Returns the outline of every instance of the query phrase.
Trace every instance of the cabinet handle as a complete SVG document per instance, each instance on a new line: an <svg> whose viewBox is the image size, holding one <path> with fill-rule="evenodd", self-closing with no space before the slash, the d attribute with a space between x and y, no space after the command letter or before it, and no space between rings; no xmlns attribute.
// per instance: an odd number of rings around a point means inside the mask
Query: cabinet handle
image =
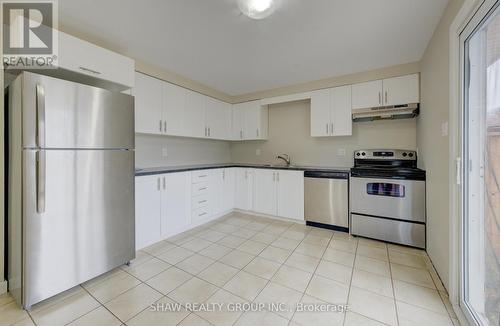
<svg viewBox="0 0 500 326"><path fill-rule="evenodd" d="M273 172L273 182L277 181L276 180L275 172Z"/></svg>
<svg viewBox="0 0 500 326"><path fill-rule="evenodd" d="M159 120L159 131L162 132L163 131L162 128L162 120Z"/></svg>
<svg viewBox="0 0 500 326"><path fill-rule="evenodd" d="M378 95L378 101L380 105L381 103L381 92L379 92Z"/></svg>
<svg viewBox="0 0 500 326"><path fill-rule="evenodd" d="M244 131L240 130L240 139L243 139L243 132Z"/></svg>
<svg viewBox="0 0 500 326"><path fill-rule="evenodd" d="M163 177L163 189L166 190L166 179L167 178Z"/></svg>
<svg viewBox="0 0 500 326"><path fill-rule="evenodd" d="M256 136L259 137L259 130L257 127L256 132Z"/></svg>
<svg viewBox="0 0 500 326"><path fill-rule="evenodd" d="M205 190L208 188L204 187L203 188L199 188L199 191Z"/></svg>
<svg viewBox="0 0 500 326"><path fill-rule="evenodd" d="M223 175L223 180L225 180L225 170L221 171L223 172L222 177Z"/></svg>
<svg viewBox="0 0 500 326"><path fill-rule="evenodd" d="M101 75L101 72L94 70L92 70L92 69L81 66L79 66L79 69L83 71L98 75Z"/></svg>
<svg viewBox="0 0 500 326"><path fill-rule="evenodd" d="M197 202L200 204L205 203L208 201L206 200L202 200Z"/></svg>
<svg viewBox="0 0 500 326"><path fill-rule="evenodd" d="M207 175L199 175L199 178L203 178L207 177Z"/></svg>
<svg viewBox="0 0 500 326"><path fill-rule="evenodd" d="M280 178L280 174L278 171L276 175L277 175L277 180L275 181L279 182Z"/></svg>
<svg viewBox="0 0 500 326"><path fill-rule="evenodd" d="M385 104L389 103L388 102L388 94L386 90L385 92Z"/></svg>
<svg viewBox="0 0 500 326"><path fill-rule="evenodd" d="M327 122L326 124L326 132L327 136L329 132L329 127Z"/></svg>
<svg viewBox="0 0 500 326"><path fill-rule="evenodd" d="M200 217L208 214L205 212L197 215Z"/></svg>
<svg viewBox="0 0 500 326"><path fill-rule="evenodd" d="M248 179L248 171L245 171L245 179Z"/></svg>
<svg viewBox="0 0 500 326"><path fill-rule="evenodd" d="M334 122L330 123L330 134L333 135L333 123Z"/></svg>
<svg viewBox="0 0 500 326"><path fill-rule="evenodd" d="M164 131L166 134L167 130L167 122L165 119L164 124Z"/></svg>
<svg viewBox="0 0 500 326"><path fill-rule="evenodd" d="M204 134L206 138L207 135L207 128L205 125Z"/></svg>
<svg viewBox="0 0 500 326"><path fill-rule="evenodd" d="M157 178L157 189L159 192L161 188L160 183L160 178Z"/></svg>

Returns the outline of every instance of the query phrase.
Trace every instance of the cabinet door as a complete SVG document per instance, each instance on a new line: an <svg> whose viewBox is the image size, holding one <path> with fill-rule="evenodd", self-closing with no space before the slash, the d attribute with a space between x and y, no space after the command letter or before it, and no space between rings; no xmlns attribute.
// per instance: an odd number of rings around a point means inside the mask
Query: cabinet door
<svg viewBox="0 0 500 326"><path fill-rule="evenodd" d="M376 107L383 105L382 98L382 80L377 80L373 81L362 83L352 85L352 108L354 109Z"/></svg>
<svg viewBox="0 0 500 326"><path fill-rule="evenodd" d="M222 213L226 213L234 208L235 198L235 176L236 168L228 168L223 170L223 179L222 200Z"/></svg>
<svg viewBox="0 0 500 326"><path fill-rule="evenodd" d="M136 73L135 87L133 91L135 98L135 131L138 133L159 134L163 134L162 111L162 82L158 79L150 77L140 73Z"/></svg>
<svg viewBox="0 0 500 326"><path fill-rule="evenodd" d="M330 89L325 89L312 92L311 97L311 137L324 137L330 135L330 127L331 119L330 115L331 111L331 96Z"/></svg>
<svg viewBox="0 0 500 326"><path fill-rule="evenodd" d="M187 98L186 105L183 116L183 136L192 137L202 138L206 137L205 108L206 98L204 95L194 92L187 90Z"/></svg>
<svg viewBox="0 0 500 326"><path fill-rule="evenodd" d="M186 105L187 90L181 87L168 83L163 83L163 109L164 131L166 130L166 134L171 135L182 135L183 131L182 126L183 119L183 115Z"/></svg>
<svg viewBox="0 0 500 326"><path fill-rule="evenodd" d="M243 138L244 117L243 112L243 108L240 104L236 104L232 106L232 139L235 140L242 140Z"/></svg>
<svg viewBox="0 0 500 326"><path fill-rule="evenodd" d="M218 215L222 213L223 209L223 169L213 169L215 170L210 170L208 187L209 207L210 216Z"/></svg>
<svg viewBox="0 0 500 326"><path fill-rule="evenodd" d="M245 103L243 110L244 110L244 139L250 140L259 139L261 138L261 128L260 130L261 112L260 101L253 101Z"/></svg>
<svg viewBox="0 0 500 326"><path fill-rule="evenodd" d="M251 211L253 208L253 187L254 171L251 169L239 168L235 168L235 195L234 204L235 208L247 211Z"/></svg>
<svg viewBox="0 0 500 326"><path fill-rule="evenodd" d="M304 175L302 171L287 171L281 170L277 172L277 215L283 217L300 220L304 220Z"/></svg>
<svg viewBox="0 0 500 326"><path fill-rule="evenodd" d="M162 219L161 228L162 238L166 238L182 232L188 228L191 223L191 178L189 172L182 172L178 173L173 173L162 175L162 187L163 191L162 196Z"/></svg>
<svg viewBox="0 0 500 326"><path fill-rule="evenodd" d="M419 103L419 78L418 74L409 75L386 79L383 80L384 100L384 105L399 105L413 103Z"/></svg>
<svg viewBox="0 0 500 326"><path fill-rule="evenodd" d="M268 169L255 169L254 176L254 210L257 212L270 215L277 215L276 206L276 175L277 171Z"/></svg>
<svg viewBox="0 0 500 326"><path fill-rule="evenodd" d="M215 99L207 97L206 101L206 122L208 129L207 133L209 138L225 140L226 139L230 139L231 135L232 115L232 109L231 105Z"/></svg>
<svg viewBox="0 0 500 326"><path fill-rule="evenodd" d="M348 136L352 135L352 126L351 93L351 85L348 86L338 87L331 89L331 128L330 132L332 136Z"/></svg>
<svg viewBox="0 0 500 326"><path fill-rule="evenodd" d="M161 206L162 194L160 181L160 177L156 176L143 176L135 178L135 229L136 251L161 240Z"/></svg>

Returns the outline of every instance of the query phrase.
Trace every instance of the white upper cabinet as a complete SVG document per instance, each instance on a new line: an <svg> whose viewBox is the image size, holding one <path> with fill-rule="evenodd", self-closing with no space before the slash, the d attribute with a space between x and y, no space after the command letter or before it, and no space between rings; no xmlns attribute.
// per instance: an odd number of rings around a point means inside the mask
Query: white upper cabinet
<svg viewBox="0 0 500 326"><path fill-rule="evenodd" d="M186 106L187 96L187 90L183 88L166 82L162 82L163 86L163 92L162 96L163 106L163 134L174 135L179 136L183 134L182 122L183 120L183 114Z"/></svg>
<svg viewBox="0 0 500 326"><path fill-rule="evenodd" d="M162 93L163 82L160 80L137 72L135 76L136 79L133 91L135 98L135 131L138 133L161 134L163 133L163 116Z"/></svg>
<svg viewBox="0 0 500 326"><path fill-rule="evenodd" d="M311 92L311 136L314 137L339 136L345 136L352 135L351 91L351 87L349 84L348 86L338 87L330 89L325 89Z"/></svg>
<svg viewBox="0 0 500 326"><path fill-rule="evenodd" d="M75 73L80 75L89 77L97 81L101 80L110 82L118 85L115 87L110 87L118 90L122 90L134 87L135 77L134 79L135 64L134 60L119 54L97 46L62 32L58 32L59 38L59 51L57 63L58 67ZM107 85L97 85L100 86L109 86Z"/></svg>
<svg viewBox="0 0 500 326"><path fill-rule="evenodd" d="M351 92L351 85L346 86L331 88L331 121L330 136L348 136L352 135L352 115Z"/></svg>
<svg viewBox="0 0 500 326"><path fill-rule="evenodd" d="M208 97L206 103L205 118L206 116L206 127L207 129L206 134L208 138L224 140L228 140L231 139L232 126L232 107L230 104Z"/></svg>
<svg viewBox="0 0 500 326"><path fill-rule="evenodd" d="M252 101L236 104L233 107L233 140L260 140L267 139L268 135L268 105L261 106L260 101Z"/></svg>
<svg viewBox="0 0 500 326"><path fill-rule="evenodd" d="M354 109L376 107L383 105L382 98L382 87L383 83L382 80L376 80L352 85L352 108Z"/></svg>
<svg viewBox="0 0 500 326"><path fill-rule="evenodd" d="M419 74L412 74L403 76L373 81L352 85L352 109L358 109L385 106L401 105L420 102L419 93Z"/></svg>
<svg viewBox="0 0 500 326"><path fill-rule="evenodd" d="M208 133L205 122L205 113L206 97L199 93L188 91L187 96L186 106L184 110L182 127L183 131L182 135L185 136L200 138L207 137Z"/></svg>
<svg viewBox="0 0 500 326"><path fill-rule="evenodd" d="M390 106L395 105L399 105L413 103L419 103L419 78L418 74L409 75L386 79L383 80L384 99L384 105Z"/></svg>
<svg viewBox="0 0 500 326"><path fill-rule="evenodd" d="M324 89L311 92L311 137L323 137L330 136L331 112L331 93L329 89Z"/></svg>

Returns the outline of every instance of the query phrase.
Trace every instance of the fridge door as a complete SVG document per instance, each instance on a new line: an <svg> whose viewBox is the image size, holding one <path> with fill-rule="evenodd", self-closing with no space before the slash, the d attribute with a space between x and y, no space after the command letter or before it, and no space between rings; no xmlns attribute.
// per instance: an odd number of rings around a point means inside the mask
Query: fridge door
<svg viewBox="0 0 500 326"><path fill-rule="evenodd" d="M134 178L134 152L125 150L24 150L23 155L23 233L24 266L23 271L23 306L27 307L97 276L131 260L135 257Z"/></svg>
<svg viewBox="0 0 500 326"><path fill-rule="evenodd" d="M134 148L134 100L132 96L72 82L32 73L24 72L22 76L23 93L22 98L23 106L23 148L78 149L99 148L103 149Z"/></svg>

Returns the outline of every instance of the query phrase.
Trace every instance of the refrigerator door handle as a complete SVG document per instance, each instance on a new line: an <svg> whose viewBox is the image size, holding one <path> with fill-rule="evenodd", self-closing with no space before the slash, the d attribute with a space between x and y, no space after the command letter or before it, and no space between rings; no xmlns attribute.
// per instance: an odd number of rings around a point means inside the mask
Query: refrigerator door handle
<svg viewBox="0 0 500 326"><path fill-rule="evenodd" d="M37 131L36 136L37 141L37 145L40 149L45 147L45 94L44 87L38 83L36 86L36 109L37 123L36 127Z"/></svg>
<svg viewBox="0 0 500 326"><path fill-rule="evenodd" d="M46 182L46 154L44 150L36 152L36 205L37 213L40 214L45 213Z"/></svg>

